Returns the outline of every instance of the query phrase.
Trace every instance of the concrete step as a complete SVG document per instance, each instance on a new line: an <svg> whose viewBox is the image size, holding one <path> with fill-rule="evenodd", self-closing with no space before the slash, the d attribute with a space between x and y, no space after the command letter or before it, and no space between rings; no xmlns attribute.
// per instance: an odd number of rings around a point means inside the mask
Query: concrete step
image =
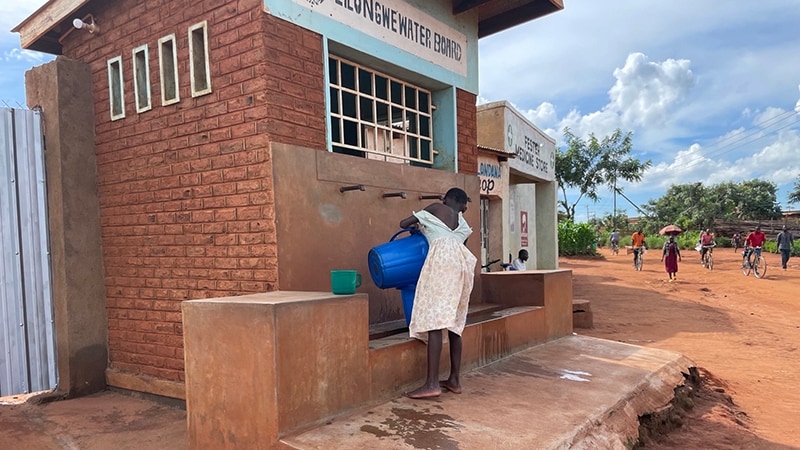
<svg viewBox="0 0 800 450"><path fill-rule="evenodd" d="M395 335L408 333L408 329L405 318L391 321L378 323L369 325L369 339L372 340L380 339ZM477 303L469 305L467 323L472 323L490 318L492 313L509 308L504 305L489 303Z"/></svg>
<svg viewBox="0 0 800 450"><path fill-rule="evenodd" d="M588 337L572 335L529 348L489 365L471 371L462 376L463 395L446 392L434 399L416 400L400 397L359 412L332 420L328 424L281 439L284 448L303 450L341 448L398 449L438 448L481 449L610 449L629 448L638 436L638 416L659 410L671 401L674 388L684 383L684 376L694 364L687 358L677 353Z"/></svg>
<svg viewBox="0 0 800 450"><path fill-rule="evenodd" d="M572 301L573 323L573 328L593 328L593 314L590 301L585 299L573 299Z"/></svg>

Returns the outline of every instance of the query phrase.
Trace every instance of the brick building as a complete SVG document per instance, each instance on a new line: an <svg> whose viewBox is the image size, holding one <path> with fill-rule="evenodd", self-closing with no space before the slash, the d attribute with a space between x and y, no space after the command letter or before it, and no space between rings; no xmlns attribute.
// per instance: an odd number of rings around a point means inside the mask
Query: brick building
<svg viewBox="0 0 800 450"><path fill-rule="evenodd" d="M29 107L43 107L48 145L61 159L48 161L48 186L59 205L51 216L56 277L55 304L59 344L59 388L74 394L108 385L182 398L184 375L181 301L280 290L328 291L328 270L353 267L366 274L366 252L392 234L399 219L455 184L479 198L477 134L478 39L563 8L561 1L385 0L193 0L51 0L17 27L23 48L62 55L49 65L34 69L27 77ZM390 321L403 315L398 295L366 283L360 291L369 294L369 323ZM479 224L477 208L468 212L468 222ZM479 241L469 244L477 255Z"/></svg>

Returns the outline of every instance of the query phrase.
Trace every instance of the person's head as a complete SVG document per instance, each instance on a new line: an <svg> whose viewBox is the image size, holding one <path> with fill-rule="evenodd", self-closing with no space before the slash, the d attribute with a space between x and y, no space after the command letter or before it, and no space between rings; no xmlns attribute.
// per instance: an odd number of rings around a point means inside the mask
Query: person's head
<svg viewBox="0 0 800 450"><path fill-rule="evenodd" d="M787 226L786 225L782 225L781 229L784 231L787 230Z"/></svg>
<svg viewBox="0 0 800 450"><path fill-rule="evenodd" d="M643 230L642 232L642 228L638 228L636 231L636 233L641 234L642 234Z"/></svg>
<svg viewBox="0 0 800 450"><path fill-rule="evenodd" d="M706 228L708 229L705 229L704 231L706 234L710 233L710 229Z"/></svg>
<svg viewBox="0 0 800 450"><path fill-rule="evenodd" d="M675 236L673 235L669 235L669 242L674 242L675 240Z"/></svg>
<svg viewBox="0 0 800 450"><path fill-rule="evenodd" d="M527 250L523 249L520 249L518 253L518 258L522 261L527 261L529 258L529 254Z"/></svg>
<svg viewBox="0 0 800 450"><path fill-rule="evenodd" d="M756 226L755 228L755 232L759 232L761 231L761 227L760 226Z"/></svg>
<svg viewBox="0 0 800 450"><path fill-rule="evenodd" d="M465 191L459 188L455 187L448 190L444 197L443 203L448 206L453 208L460 212L465 212L467 209L467 203L469 202L469 198Z"/></svg>

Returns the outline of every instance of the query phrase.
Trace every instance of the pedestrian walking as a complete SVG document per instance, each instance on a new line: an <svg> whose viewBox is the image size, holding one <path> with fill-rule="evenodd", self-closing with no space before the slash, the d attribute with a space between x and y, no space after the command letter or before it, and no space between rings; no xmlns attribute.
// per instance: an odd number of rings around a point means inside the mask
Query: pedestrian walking
<svg viewBox="0 0 800 450"><path fill-rule="evenodd" d="M792 233L787 229L786 225L783 225L781 231L777 236L777 240L778 248L781 254L781 261L782 269L786 271L787 267L788 261L791 255L793 240L794 239Z"/></svg>
<svg viewBox="0 0 800 450"><path fill-rule="evenodd" d="M665 265L665 269L669 276L669 282L677 281L678 262L682 260L679 248L674 235L670 235L668 240L664 245L662 249L662 255L661 260Z"/></svg>

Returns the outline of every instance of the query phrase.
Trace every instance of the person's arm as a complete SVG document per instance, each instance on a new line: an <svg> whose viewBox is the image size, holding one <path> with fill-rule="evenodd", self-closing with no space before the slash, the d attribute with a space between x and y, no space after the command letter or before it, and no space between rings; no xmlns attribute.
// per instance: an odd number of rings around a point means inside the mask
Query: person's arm
<svg viewBox="0 0 800 450"><path fill-rule="evenodd" d="M401 220L399 224L400 228L411 228L418 224L419 224L419 220L416 216L412 214L412 215L406 218Z"/></svg>

